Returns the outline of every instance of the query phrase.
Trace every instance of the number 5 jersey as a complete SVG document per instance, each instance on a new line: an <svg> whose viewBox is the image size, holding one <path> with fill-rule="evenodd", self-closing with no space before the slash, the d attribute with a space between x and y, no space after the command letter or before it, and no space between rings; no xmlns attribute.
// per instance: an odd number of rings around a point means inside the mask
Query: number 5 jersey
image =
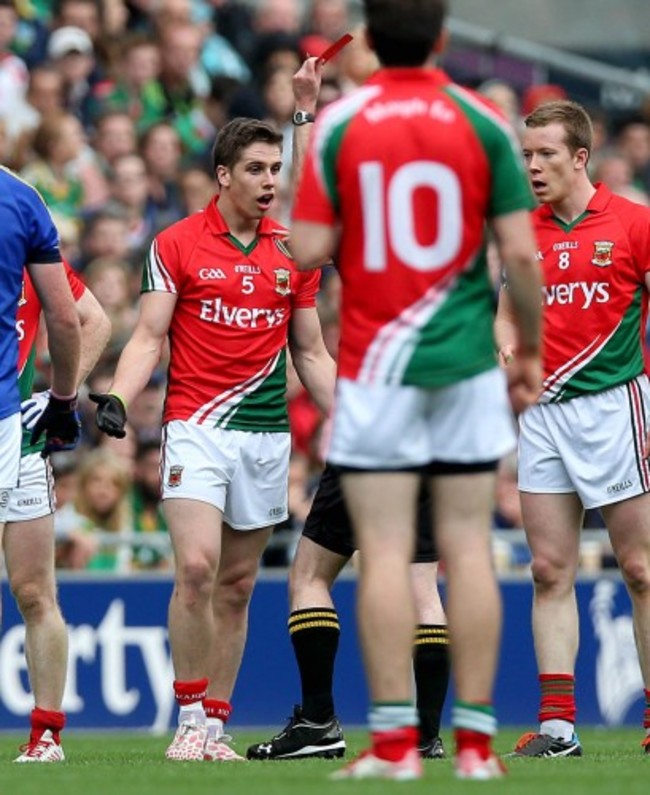
<svg viewBox="0 0 650 795"><path fill-rule="evenodd" d="M303 274L297 271L286 244L287 230L268 217L260 221L257 237L249 246L244 246L232 236L218 209L215 200L202 212L196 213L164 230L152 242L143 273L142 292L161 291L178 295L169 331L170 356L168 385L163 422L177 419L231 429L254 431L289 431L286 402L286 344L291 315L294 310L314 306L320 273Z"/></svg>

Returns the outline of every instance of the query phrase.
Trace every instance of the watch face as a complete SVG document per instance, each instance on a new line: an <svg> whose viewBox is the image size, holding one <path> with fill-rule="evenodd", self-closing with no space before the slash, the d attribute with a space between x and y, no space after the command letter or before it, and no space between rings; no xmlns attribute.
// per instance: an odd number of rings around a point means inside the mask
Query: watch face
<svg viewBox="0 0 650 795"><path fill-rule="evenodd" d="M296 125L301 125L315 121L315 117L313 114L303 111L299 110L294 113L293 118L293 123Z"/></svg>

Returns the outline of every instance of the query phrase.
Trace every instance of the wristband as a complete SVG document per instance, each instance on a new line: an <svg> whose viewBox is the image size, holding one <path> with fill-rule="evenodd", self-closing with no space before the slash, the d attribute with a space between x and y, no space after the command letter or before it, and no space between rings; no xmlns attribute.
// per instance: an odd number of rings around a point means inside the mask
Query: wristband
<svg viewBox="0 0 650 795"><path fill-rule="evenodd" d="M127 407L127 401L118 393L113 391L109 391L107 394L111 396L116 398L121 403L124 410L126 413Z"/></svg>
<svg viewBox="0 0 650 795"><path fill-rule="evenodd" d="M50 396L55 399L62 402L70 402L78 398L78 394L76 392L68 396L62 396L56 393L50 388Z"/></svg>

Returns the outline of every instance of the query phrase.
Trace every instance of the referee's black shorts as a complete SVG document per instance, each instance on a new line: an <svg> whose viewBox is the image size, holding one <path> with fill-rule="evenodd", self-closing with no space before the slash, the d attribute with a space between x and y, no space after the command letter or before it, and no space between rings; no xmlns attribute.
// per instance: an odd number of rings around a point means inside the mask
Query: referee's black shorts
<svg viewBox="0 0 650 795"><path fill-rule="evenodd" d="M343 498L338 470L328 465L322 473L318 488L309 514L306 520L302 534L315 543L336 554L350 558L356 549L350 518ZM420 563L438 561L439 557L432 538L431 501L428 488L423 480L419 496L417 523L417 541L414 562Z"/></svg>

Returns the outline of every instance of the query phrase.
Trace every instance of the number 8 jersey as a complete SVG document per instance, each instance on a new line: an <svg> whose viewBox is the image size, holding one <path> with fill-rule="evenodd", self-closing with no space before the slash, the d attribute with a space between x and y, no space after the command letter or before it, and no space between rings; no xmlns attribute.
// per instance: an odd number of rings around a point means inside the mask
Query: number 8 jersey
<svg viewBox="0 0 650 795"><path fill-rule="evenodd" d="M494 291L487 269L484 219L534 207L515 135L505 121L483 98L452 83L441 69L380 69L364 86L323 110L314 130L294 211L295 220L331 225L341 218L342 232L338 263L343 283L343 300L339 376L365 383L442 387L496 367L493 333Z"/></svg>
<svg viewBox="0 0 650 795"><path fill-rule="evenodd" d="M544 379L540 402L555 402L609 389L632 380L644 371L643 340L648 311L648 293L645 283L650 267L650 209L614 194L600 182L584 213L568 225L555 217L549 205L542 205L532 214L544 279L543 297L544 311L543 351Z"/></svg>

